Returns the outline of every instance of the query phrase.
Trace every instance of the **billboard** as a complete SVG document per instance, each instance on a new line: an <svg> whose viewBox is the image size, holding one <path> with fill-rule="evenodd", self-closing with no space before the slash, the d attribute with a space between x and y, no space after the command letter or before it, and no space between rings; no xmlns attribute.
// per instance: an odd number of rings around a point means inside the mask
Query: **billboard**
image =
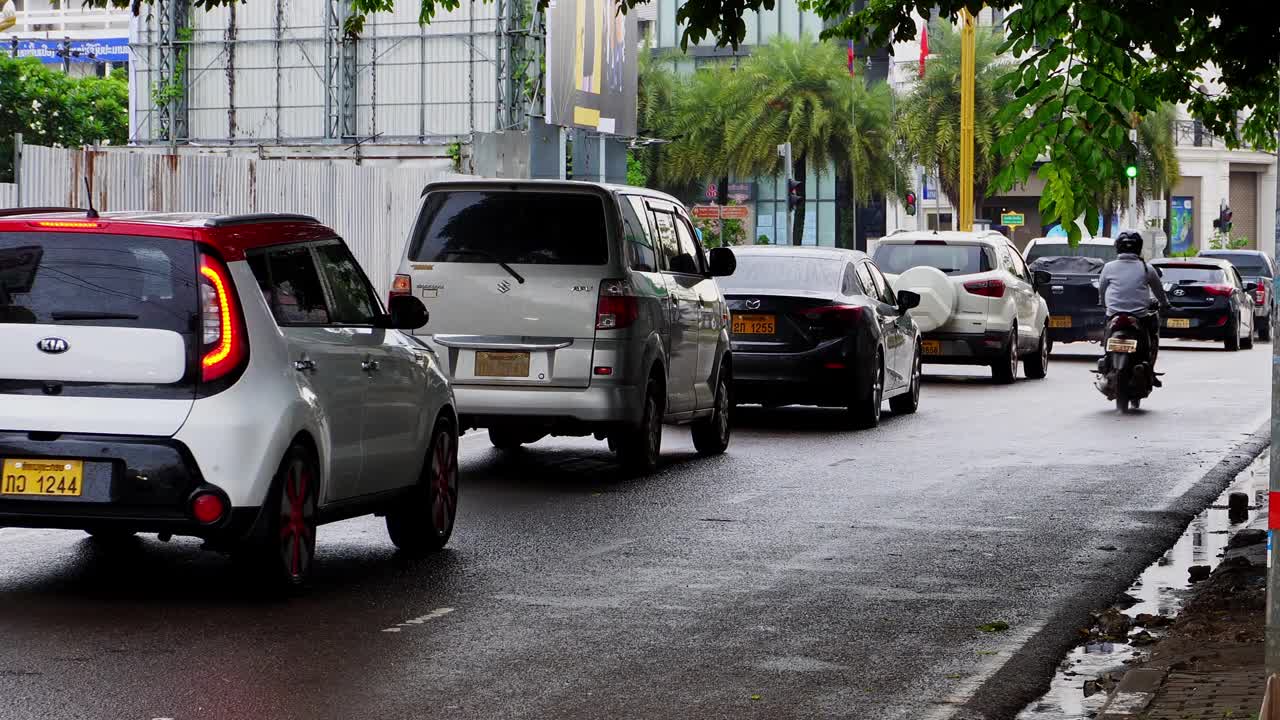
<svg viewBox="0 0 1280 720"><path fill-rule="evenodd" d="M69 62L74 63L102 62L125 63L129 61L128 38L102 38L90 40L73 40L69 42ZM16 58L35 57L45 64L59 64L63 62L63 54L68 45L64 40L43 39L18 39L16 46ZM5 50L12 52L12 45L5 43Z"/></svg>
<svg viewBox="0 0 1280 720"><path fill-rule="evenodd" d="M1176 196L1172 198L1171 236L1167 252L1171 255L1178 253L1184 253L1196 249L1194 227L1194 198L1189 196Z"/></svg>
<svg viewBox="0 0 1280 720"><path fill-rule="evenodd" d="M549 124L595 131L606 134L625 136L636 136L638 36L635 15L620 15L620 3L615 0L551 0L546 12L547 33L546 79L546 115Z"/></svg>

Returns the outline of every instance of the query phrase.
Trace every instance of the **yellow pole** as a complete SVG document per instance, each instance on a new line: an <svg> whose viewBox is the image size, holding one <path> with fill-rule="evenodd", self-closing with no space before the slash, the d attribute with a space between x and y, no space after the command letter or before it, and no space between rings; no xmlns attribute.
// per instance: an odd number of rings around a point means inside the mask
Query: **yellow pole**
<svg viewBox="0 0 1280 720"><path fill-rule="evenodd" d="M961 78L960 149L959 178L960 196L958 200L959 230L972 232L974 217L973 182L974 166L974 87L975 65L975 37L974 16L966 9L962 9L961 14L962 23L961 40Z"/></svg>

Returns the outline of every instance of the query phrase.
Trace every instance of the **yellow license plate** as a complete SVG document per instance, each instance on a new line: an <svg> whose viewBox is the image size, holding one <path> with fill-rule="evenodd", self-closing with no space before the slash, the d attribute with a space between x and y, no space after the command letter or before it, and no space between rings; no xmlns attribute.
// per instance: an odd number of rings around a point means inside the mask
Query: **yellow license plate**
<svg viewBox="0 0 1280 720"><path fill-rule="evenodd" d="M1072 320L1071 316L1051 316L1049 319L1049 328L1072 328Z"/></svg>
<svg viewBox="0 0 1280 720"><path fill-rule="evenodd" d="M731 333L736 334L758 334L773 335L776 331L776 316L769 314L733 314Z"/></svg>
<svg viewBox="0 0 1280 720"><path fill-rule="evenodd" d="M941 341L935 340L924 340L921 342L923 355L942 355L942 350Z"/></svg>
<svg viewBox="0 0 1280 720"><path fill-rule="evenodd" d="M83 487L83 460L55 460L5 459L0 477L0 495L40 496L59 497L78 497L82 495Z"/></svg>
<svg viewBox="0 0 1280 720"><path fill-rule="evenodd" d="M1110 352L1133 353L1137 351L1138 344L1137 340L1129 340L1114 338L1108 338L1106 346L1106 350Z"/></svg>
<svg viewBox="0 0 1280 720"><path fill-rule="evenodd" d="M1166 320L1166 326L1175 329L1189 329L1191 325L1190 319L1180 318L1170 318Z"/></svg>
<svg viewBox="0 0 1280 720"><path fill-rule="evenodd" d="M530 358L530 352L477 351L475 357L475 375L481 377L525 377L529 376Z"/></svg>

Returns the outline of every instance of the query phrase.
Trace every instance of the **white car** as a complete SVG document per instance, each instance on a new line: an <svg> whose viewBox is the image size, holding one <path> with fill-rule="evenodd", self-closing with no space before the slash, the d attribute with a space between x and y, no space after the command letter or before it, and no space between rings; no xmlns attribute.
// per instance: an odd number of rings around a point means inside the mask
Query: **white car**
<svg viewBox="0 0 1280 720"><path fill-rule="evenodd" d="M120 541L137 532L201 537L211 548L238 552L264 572L271 584L300 585L313 565L317 525L364 514L385 513L391 540L407 552L442 548L452 533L457 501L457 426L451 391L432 351L405 332L426 323L426 309L413 297L396 298L387 313L343 241L316 220L299 216L44 212L0 211L0 482L0 526L80 529L104 541Z"/></svg>
<svg viewBox="0 0 1280 720"><path fill-rule="evenodd" d="M1046 302L1037 292L1037 285L1048 281L1048 273L1032 273L1013 244L999 232L947 232L915 231L895 233L879 241L874 254L875 263L889 276L896 290L907 290L921 295L921 304L910 312L922 333L922 349L927 363L989 365L997 382L1014 382L1021 360L1028 378L1043 378L1047 373L1049 350L1047 329L1048 313Z"/></svg>

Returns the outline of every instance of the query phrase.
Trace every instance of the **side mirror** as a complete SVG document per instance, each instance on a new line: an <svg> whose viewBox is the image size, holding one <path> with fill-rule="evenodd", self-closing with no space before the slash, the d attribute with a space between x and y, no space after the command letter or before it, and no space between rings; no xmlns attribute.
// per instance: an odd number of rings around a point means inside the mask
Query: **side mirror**
<svg viewBox="0 0 1280 720"><path fill-rule="evenodd" d="M917 293L906 290L899 290L896 296L899 309L904 312L919 306L921 301L921 296Z"/></svg>
<svg viewBox="0 0 1280 720"><path fill-rule="evenodd" d="M724 247L719 247L710 250L709 255L710 276L715 277L723 277L732 275L736 270L736 257L731 249Z"/></svg>
<svg viewBox="0 0 1280 720"><path fill-rule="evenodd" d="M1156 265L1153 265L1153 266L1158 276L1159 277L1163 278L1164 274L1164 273L1161 267Z"/></svg>
<svg viewBox="0 0 1280 720"><path fill-rule="evenodd" d="M419 298L411 295L395 295L390 300L387 327L400 330L415 330L421 328L427 324L429 317L429 313L425 306Z"/></svg>
<svg viewBox="0 0 1280 720"><path fill-rule="evenodd" d="M1037 286L1047 285L1052 283L1052 274L1046 271L1040 270L1036 270L1032 272L1033 279L1033 283Z"/></svg>

